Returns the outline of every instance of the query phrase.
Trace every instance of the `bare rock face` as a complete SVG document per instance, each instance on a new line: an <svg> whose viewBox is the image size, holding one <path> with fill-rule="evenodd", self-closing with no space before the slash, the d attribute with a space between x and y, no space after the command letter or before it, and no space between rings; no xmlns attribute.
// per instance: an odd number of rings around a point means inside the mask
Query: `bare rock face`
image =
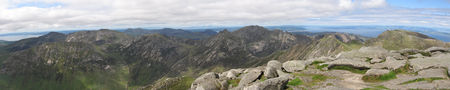
<svg viewBox="0 0 450 90"><path fill-rule="evenodd" d="M247 87L244 87L243 90L284 90L284 87L286 87L287 82L288 84L289 78L285 77L276 77L278 78L274 78L266 80L262 82L259 82Z"/></svg>
<svg viewBox="0 0 450 90"><path fill-rule="evenodd" d="M392 57L386 57L386 61L382 63L378 63L374 64L372 68L376 68L380 69L382 68L386 68L390 70L394 70L402 67L406 65L406 60L397 60Z"/></svg>
<svg viewBox="0 0 450 90"><path fill-rule="evenodd" d="M419 71L427 68L434 67L446 67L446 68L450 67L450 61L449 63L450 58L450 54L442 54L435 56L431 57L421 58L417 58L409 60L411 65L413 66L413 70L415 71Z"/></svg>
<svg viewBox="0 0 450 90"><path fill-rule="evenodd" d="M293 61L288 61L283 63L283 68L288 72L295 72L299 71L304 70L306 66L305 61L295 60L291 60Z"/></svg>
<svg viewBox="0 0 450 90"><path fill-rule="evenodd" d="M272 67L276 69L277 70L281 70L282 69L282 65L279 61L273 60L272 60L267 63L267 67Z"/></svg>
<svg viewBox="0 0 450 90"><path fill-rule="evenodd" d="M326 64L330 65L328 67L336 66L345 65L349 65L355 67L363 67L368 68L372 66L369 62L366 62L362 60L358 59L340 59L330 62L323 63Z"/></svg>
<svg viewBox="0 0 450 90"><path fill-rule="evenodd" d="M278 75L277 70L273 67L266 67L266 70L264 72L264 76L267 78L273 78L278 77Z"/></svg>
<svg viewBox="0 0 450 90"><path fill-rule="evenodd" d="M204 74L198 78L193 82L191 86L191 90L213 90L226 89L226 87L228 86L228 82L227 84L225 80L225 84L223 81L219 80L219 77L216 73L212 72L211 72L209 73Z"/></svg>
<svg viewBox="0 0 450 90"><path fill-rule="evenodd" d="M377 76L386 74L390 72L389 70L381 69L370 69L364 74L367 75L373 75Z"/></svg>
<svg viewBox="0 0 450 90"><path fill-rule="evenodd" d="M427 49L426 48L425 52L438 52L436 51L443 52L449 52L450 50L449 48L437 47L431 47Z"/></svg>
<svg viewBox="0 0 450 90"><path fill-rule="evenodd" d="M224 72L219 75L220 77L224 77L228 79L233 79L237 78L238 75L242 74L244 70L242 69L231 69L231 70Z"/></svg>
<svg viewBox="0 0 450 90"><path fill-rule="evenodd" d="M444 69L425 69L427 70L423 70L418 72L418 75L423 77L424 78L439 77L443 77L443 78L447 77L447 74L445 72L447 71Z"/></svg>
<svg viewBox="0 0 450 90"><path fill-rule="evenodd" d="M239 86L244 86L249 84L253 82L259 78L262 74L262 71L257 69L253 69L251 70L243 76L239 83Z"/></svg>

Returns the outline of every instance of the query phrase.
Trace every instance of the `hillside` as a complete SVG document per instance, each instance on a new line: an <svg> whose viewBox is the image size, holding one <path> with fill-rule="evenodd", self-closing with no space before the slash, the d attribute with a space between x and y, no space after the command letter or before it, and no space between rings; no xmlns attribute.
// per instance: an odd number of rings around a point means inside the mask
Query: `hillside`
<svg viewBox="0 0 450 90"><path fill-rule="evenodd" d="M427 36L423 34L420 33L403 30L388 30L379 35L377 38L370 40L369 39L368 45L371 45L380 46L389 50L398 50L407 48L424 49L429 48L433 46L448 47L450 47L450 44L448 43L443 42Z"/></svg>
<svg viewBox="0 0 450 90"><path fill-rule="evenodd" d="M253 68L266 65L269 61L288 62L295 60L302 62L310 60L318 60L327 59L322 63L341 63L341 60L364 60L359 65L370 65L365 67L355 66L359 69L372 68L371 64L385 62L389 55L398 60L403 60L428 58L440 60L440 54L446 55L446 49L430 47L441 47L446 48L448 44L419 33L399 30L387 31L376 38L370 39L356 35L344 33L322 33L303 35L305 34L294 34L280 30L270 30L264 27L256 26L247 26L231 32L226 29L216 34L210 31L195 32L173 29L164 29L160 31L150 31L134 30L122 32L105 29L90 31L80 31L67 34L53 33L34 38L25 39L0 47L6 49L0 49L0 71L0 89L42 89L46 90L63 89L116 89L120 90L127 89L167 89L174 90L191 88L191 83L202 83L194 78L203 77L206 72L223 72L237 68ZM230 82L238 82L235 78L228 82L234 89L236 85ZM197 36L201 32L200 38L183 37L187 35ZM317 67L321 65L304 64L309 67ZM284 82L293 79L278 78ZM268 78L272 76L264 76L266 80L273 81ZM306 89L318 89L313 86ZM369 58L374 61L365 62ZM208 73L207 78L214 74ZM241 69L232 72L240 72ZM251 85L249 80L246 84ZM416 55L419 52L422 56ZM391 52L387 50L397 50ZM401 40L395 42L392 40Z"/></svg>

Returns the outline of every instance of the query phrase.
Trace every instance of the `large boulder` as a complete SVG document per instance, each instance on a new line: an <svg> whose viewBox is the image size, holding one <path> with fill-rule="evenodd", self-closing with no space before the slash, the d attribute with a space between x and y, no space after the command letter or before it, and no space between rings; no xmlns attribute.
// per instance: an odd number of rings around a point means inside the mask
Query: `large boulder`
<svg viewBox="0 0 450 90"><path fill-rule="evenodd" d="M281 70L282 69L282 65L279 61L273 60L272 60L267 63L267 67L265 68L270 67L272 67L276 69L277 70Z"/></svg>
<svg viewBox="0 0 450 90"><path fill-rule="evenodd" d="M262 71L258 69L252 69L247 72L249 73L244 74L244 75L240 81L239 84L239 86L244 86L249 84L255 81L262 75Z"/></svg>
<svg viewBox="0 0 450 90"><path fill-rule="evenodd" d="M282 65L284 69L288 72L295 72L299 71L304 70L306 66L305 61L295 60L291 60L293 61L288 61L283 63L283 65Z"/></svg>
<svg viewBox="0 0 450 90"><path fill-rule="evenodd" d="M191 86L191 90L213 90L226 89L228 85L228 83L223 83L223 80L219 80L219 76L215 73L213 72L208 73L204 74L199 77L193 82Z"/></svg>
<svg viewBox="0 0 450 90"><path fill-rule="evenodd" d="M287 82L288 84L289 78L287 77L276 77L278 78L274 78L266 80L262 82L259 82L247 87L244 87L243 90L284 90L284 87L285 89Z"/></svg>
<svg viewBox="0 0 450 90"><path fill-rule="evenodd" d="M273 78L278 77L278 75L277 70L273 67L266 67L266 70L264 72L264 76L267 78Z"/></svg>
<svg viewBox="0 0 450 90"><path fill-rule="evenodd" d="M234 79L238 77L238 75L242 74L244 70L242 69L232 69L230 70L229 70L220 74L219 76L222 78L223 77L227 79Z"/></svg>

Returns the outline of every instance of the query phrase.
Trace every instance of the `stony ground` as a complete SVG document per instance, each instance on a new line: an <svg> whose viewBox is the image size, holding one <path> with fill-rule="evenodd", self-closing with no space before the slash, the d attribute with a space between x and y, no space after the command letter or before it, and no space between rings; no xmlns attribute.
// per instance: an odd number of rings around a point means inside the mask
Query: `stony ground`
<svg viewBox="0 0 450 90"><path fill-rule="evenodd" d="M291 90L317 89L322 90L353 90L358 89L371 90L394 89L450 89L449 69L450 65L450 49L446 48L434 47L424 50L407 49L396 51L389 51L379 47L364 47L360 49L341 53L335 57L323 57L304 60L293 60L282 63L275 60L268 62L266 66L261 66L253 68L239 69L232 69L228 71L219 73L213 72L207 73L201 76L194 81L191 86L191 90L224 90L228 89L233 90L282 90L286 89Z"/></svg>

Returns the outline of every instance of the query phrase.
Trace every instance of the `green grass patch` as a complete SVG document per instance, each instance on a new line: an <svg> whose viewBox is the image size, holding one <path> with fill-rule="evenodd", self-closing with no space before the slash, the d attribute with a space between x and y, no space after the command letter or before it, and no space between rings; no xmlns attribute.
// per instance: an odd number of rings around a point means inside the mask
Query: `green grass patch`
<svg viewBox="0 0 450 90"><path fill-rule="evenodd" d="M328 77L323 75L316 75L312 76L313 81L326 81L324 80L328 79Z"/></svg>
<svg viewBox="0 0 450 90"><path fill-rule="evenodd" d="M378 82L385 81L393 79L397 78L396 77L396 73L392 71L387 74L381 75L370 75L366 76L368 75L362 77L362 80L366 82Z"/></svg>
<svg viewBox="0 0 450 90"><path fill-rule="evenodd" d="M365 62L369 62L374 58L367 57L366 58Z"/></svg>
<svg viewBox="0 0 450 90"><path fill-rule="evenodd" d="M342 65L338 65L340 66L334 66L330 67L330 70L345 70L355 73L361 74L365 74L367 72L368 68L357 68L350 66Z"/></svg>
<svg viewBox="0 0 450 90"><path fill-rule="evenodd" d="M294 79L289 81L288 84L289 85L295 86L300 85L301 85L303 84L302 80L298 79L300 78L296 78Z"/></svg>
<svg viewBox="0 0 450 90"><path fill-rule="evenodd" d="M430 57L431 55L431 53L429 52L419 52L422 56L426 56Z"/></svg>
<svg viewBox="0 0 450 90"><path fill-rule="evenodd" d="M397 74L418 74L416 73L410 68L413 67L409 64L404 64L406 65L402 67L395 70L393 71Z"/></svg>
<svg viewBox="0 0 450 90"><path fill-rule="evenodd" d="M312 65L316 65L322 63L324 63L324 61L314 61L310 64Z"/></svg>
<svg viewBox="0 0 450 90"><path fill-rule="evenodd" d="M316 68L321 70L324 71L322 68L328 67L328 64L325 64L321 65L316 65Z"/></svg>
<svg viewBox="0 0 450 90"><path fill-rule="evenodd" d="M238 86L239 83L241 79L231 79L233 80L228 80L228 83L234 87Z"/></svg>
<svg viewBox="0 0 450 90"><path fill-rule="evenodd" d="M170 86L169 90L181 90L190 88L190 87L192 83L195 79L191 77L182 77L181 80L180 80L172 85L173 86Z"/></svg>
<svg viewBox="0 0 450 90"><path fill-rule="evenodd" d="M375 87L360 89L363 90L390 90L390 89L385 87L385 86L380 85L378 86L373 86Z"/></svg>
<svg viewBox="0 0 450 90"><path fill-rule="evenodd" d="M261 75L259 79L261 81L263 81L268 80L266 79L268 78L263 75Z"/></svg>
<svg viewBox="0 0 450 90"><path fill-rule="evenodd" d="M408 84L417 82L424 81L431 82L435 80L440 80L445 78L437 77L432 77L430 78L420 78L408 81L401 83L400 85Z"/></svg>

